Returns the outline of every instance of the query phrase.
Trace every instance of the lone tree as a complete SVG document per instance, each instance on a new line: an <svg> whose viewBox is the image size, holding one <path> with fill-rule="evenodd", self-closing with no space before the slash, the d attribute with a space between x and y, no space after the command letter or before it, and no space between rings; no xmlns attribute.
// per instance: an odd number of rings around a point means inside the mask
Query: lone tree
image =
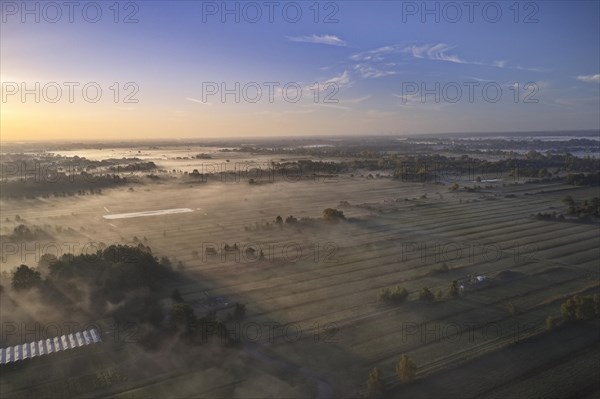
<svg viewBox="0 0 600 399"><path fill-rule="evenodd" d="M378 398L382 396L385 391L385 387L383 382L381 379L381 374L379 369L376 367L370 372L367 383L368 389L368 396L371 398Z"/></svg>
<svg viewBox="0 0 600 399"><path fill-rule="evenodd" d="M416 374L417 366L415 361L410 357L404 354L400 358L400 359L396 366L396 373L402 382L409 382L414 380Z"/></svg>
<svg viewBox="0 0 600 399"><path fill-rule="evenodd" d="M29 289L36 286L40 284L42 280L40 272L33 268L31 268L26 265L22 264L14 272L12 278L12 288L16 290L24 290Z"/></svg>

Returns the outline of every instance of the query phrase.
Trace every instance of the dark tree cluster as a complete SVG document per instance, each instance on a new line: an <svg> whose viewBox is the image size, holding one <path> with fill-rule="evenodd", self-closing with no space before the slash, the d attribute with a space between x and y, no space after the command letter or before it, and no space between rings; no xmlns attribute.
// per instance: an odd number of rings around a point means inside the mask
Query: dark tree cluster
<svg viewBox="0 0 600 399"><path fill-rule="evenodd" d="M332 222L342 221L346 219L344 215L343 211L331 208L326 208L323 212L323 218L327 221L334 221Z"/></svg>
<svg viewBox="0 0 600 399"><path fill-rule="evenodd" d="M567 206L567 214L571 216L576 216L580 218L586 218L593 217L600 218L600 198L595 197L590 200L585 200L581 202L577 202L570 196L568 196L563 199L563 203Z"/></svg>
<svg viewBox="0 0 600 399"><path fill-rule="evenodd" d="M406 300L408 296L408 291L402 287L398 286L393 289L385 288L380 290L378 296L379 301L390 303L400 303Z"/></svg>
<svg viewBox="0 0 600 399"><path fill-rule="evenodd" d="M576 295L564 302L560 307L561 313L566 320L570 322L588 320L600 316L600 295L597 294L593 296L582 296Z"/></svg>

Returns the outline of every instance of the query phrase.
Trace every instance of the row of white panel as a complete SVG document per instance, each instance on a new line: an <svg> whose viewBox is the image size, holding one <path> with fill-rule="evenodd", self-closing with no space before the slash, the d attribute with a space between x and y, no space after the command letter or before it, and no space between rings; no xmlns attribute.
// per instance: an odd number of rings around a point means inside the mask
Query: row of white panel
<svg viewBox="0 0 600 399"><path fill-rule="evenodd" d="M101 338L95 329L91 329L83 331L55 337L5 348L0 348L0 364L5 364L39 356L44 355L101 342Z"/></svg>

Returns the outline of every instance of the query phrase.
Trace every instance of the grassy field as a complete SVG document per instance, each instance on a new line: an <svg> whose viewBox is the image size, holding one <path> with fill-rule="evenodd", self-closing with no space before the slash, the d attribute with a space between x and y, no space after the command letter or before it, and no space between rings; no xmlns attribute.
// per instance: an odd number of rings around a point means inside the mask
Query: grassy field
<svg viewBox="0 0 600 399"><path fill-rule="evenodd" d="M246 347L223 358L230 368L198 360L202 365L174 362L159 375L143 375L133 355L123 354L120 370L128 379L107 385L93 395L121 397L163 397L170 392L181 392L180 396L227 397L350 397L364 394L368 372L379 366L388 385L400 397L593 397L600 387L591 380L599 364L597 325L562 328L545 333L545 317L559 314L560 303L575 293L598 293L599 283L600 236L597 224L538 221L530 215L564 207L561 201L567 194L578 200L598 196L598 190L555 184L497 184L480 192L449 192L446 186L402 182L385 178L371 179L342 175L335 181L312 181L251 185L245 182L196 185L162 184L108 191L104 195L2 203L3 229L10 232L18 215L29 224L75 229L80 247L88 240L119 243L145 238L155 254L182 261L191 282L177 287L200 314L205 293L226 298L226 303L246 303L248 314L239 331L243 339L260 346L260 353ZM442 300L429 304L418 301L418 292L424 287L445 292L451 280L464 280L469 275L487 275L495 284L467 289L460 298ZM336 208L342 200L351 204L341 208L350 222L309 226L263 226L279 215L319 218L324 208ZM258 245L268 255L266 260L200 257L205 247L225 244ZM401 354L409 354L418 362L417 381L402 387L394 374L394 365ZM103 214L190 207L192 213L106 221ZM25 380L2 378L2 395L24 397L38 391ZM410 291L406 303L389 306L378 301L378 290L399 285ZM106 367L114 367L115 358L96 351L88 359L107 357ZM17 253L1 265L5 270L21 262ZM47 383L39 383L42 390L50 389L54 380L68 377L52 374ZM269 322L282 325L271 338L267 332ZM86 367L74 368L71 378L87 375ZM257 323L262 331L256 339L248 324ZM450 270L443 273L430 273L445 262ZM501 271L513 271L511 279L496 278ZM66 242L66 236L57 233L55 241ZM49 361L39 359L38 371ZM518 310L507 311L509 303ZM199 383L205 391L194 390Z"/></svg>

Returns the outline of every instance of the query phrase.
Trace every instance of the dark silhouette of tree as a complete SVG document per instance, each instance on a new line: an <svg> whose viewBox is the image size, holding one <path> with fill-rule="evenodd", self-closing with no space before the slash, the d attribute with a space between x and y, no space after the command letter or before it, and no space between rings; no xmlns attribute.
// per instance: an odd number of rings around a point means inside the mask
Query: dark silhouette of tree
<svg viewBox="0 0 600 399"><path fill-rule="evenodd" d="M101 288L105 291L111 293L122 293L125 289L142 287L155 288L174 275L170 260L163 258L159 261L151 252L150 248L140 244L136 247L121 245L112 245L94 254L83 254L75 256L68 254L63 255L60 259L49 266L51 278L61 281L65 281L76 278L88 283L93 287Z"/></svg>
<svg viewBox="0 0 600 399"><path fill-rule="evenodd" d="M394 290L386 288L380 290L378 297L380 301L394 303L400 303L404 301L408 296L408 291L404 288L397 286Z"/></svg>
<svg viewBox="0 0 600 399"><path fill-rule="evenodd" d="M22 264L14 272L12 278L12 288L16 290L23 290L30 289L34 287L39 285L42 281L40 272L33 268L31 268L26 265Z"/></svg>
<svg viewBox="0 0 600 399"><path fill-rule="evenodd" d="M58 261L58 259L55 255L46 253L47 254L42 255L39 260L38 263L38 269L46 274L50 272L49 271L50 265Z"/></svg>
<svg viewBox="0 0 600 399"><path fill-rule="evenodd" d="M331 208L326 208L323 212L323 218L328 221L338 221L345 220L345 215L344 217L343 211Z"/></svg>

